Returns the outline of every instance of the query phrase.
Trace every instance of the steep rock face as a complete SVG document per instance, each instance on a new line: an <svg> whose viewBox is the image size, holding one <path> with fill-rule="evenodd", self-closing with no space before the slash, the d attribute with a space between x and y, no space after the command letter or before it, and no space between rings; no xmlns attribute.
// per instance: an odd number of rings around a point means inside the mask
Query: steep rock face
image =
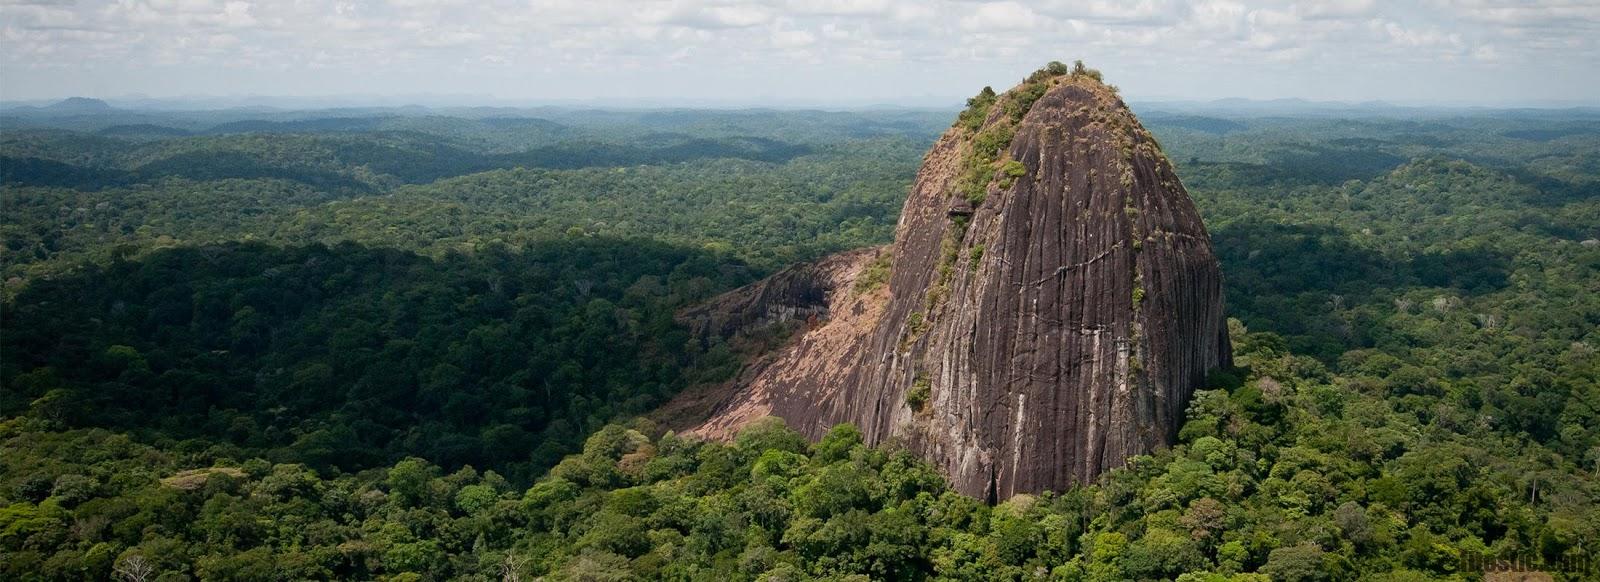
<svg viewBox="0 0 1600 582"><path fill-rule="evenodd" d="M784 417L793 427L816 439L836 423L855 423L872 444L896 437L942 469L959 491L993 500L1082 482L1173 440L1189 396L1209 371L1230 361L1219 270L1201 219L1159 147L1115 94L1092 73L1041 74L998 98L987 92L930 151L913 185L897 230L888 289L864 292L837 281L828 290L825 322L743 373L711 418L695 430L707 436L727 436L743 422L768 414ZM758 293L736 292L717 302L728 313L764 312ZM858 253L834 259L851 264L840 272L861 272L870 255Z"/></svg>

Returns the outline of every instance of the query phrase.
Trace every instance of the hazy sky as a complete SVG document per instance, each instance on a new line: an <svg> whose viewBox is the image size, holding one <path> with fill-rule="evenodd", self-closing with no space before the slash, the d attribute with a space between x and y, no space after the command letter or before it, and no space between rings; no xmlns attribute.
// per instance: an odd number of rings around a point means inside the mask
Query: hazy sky
<svg viewBox="0 0 1600 582"><path fill-rule="evenodd" d="M711 100L735 103L891 103L968 96L987 83L1004 89L1046 61L1084 59L1135 100L1298 97L1317 100L1375 100L1497 104L1566 101L1600 103L1600 0L1077 1L819 0L739 3L713 0L620 1L604 0L397 0L356 2L204 0L0 0L0 98L10 100L84 96L272 95L283 96L462 94L517 100Z"/></svg>

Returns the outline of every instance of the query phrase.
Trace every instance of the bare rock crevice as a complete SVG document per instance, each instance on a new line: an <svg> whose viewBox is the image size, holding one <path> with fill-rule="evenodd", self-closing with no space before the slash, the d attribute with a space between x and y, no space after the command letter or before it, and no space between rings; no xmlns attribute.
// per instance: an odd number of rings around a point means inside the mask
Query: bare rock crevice
<svg viewBox="0 0 1600 582"><path fill-rule="evenodd" d="M827 319L831 308L829 299L836 289L851 284L863 260L874 258L880 249L875 247L834 254L817 261L792 266L759 281L724 294L704 304L689 308L679 313L677 319L689 327L693 336L705 342L715 337L728 338L752 331L796 321L816 323Z"/></svg>

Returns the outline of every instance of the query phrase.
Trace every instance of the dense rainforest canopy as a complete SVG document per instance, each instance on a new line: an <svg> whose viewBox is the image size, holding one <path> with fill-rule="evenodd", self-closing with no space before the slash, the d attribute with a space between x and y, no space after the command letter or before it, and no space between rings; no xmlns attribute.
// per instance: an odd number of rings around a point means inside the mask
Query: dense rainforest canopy
<svg viewBox="0 0 1600 582"><path fill-rule="evenodd" d="M683 389L727 378L757 346L692 342L672 313L794 262L890 239L908 179L950 112L551 112L301 113L249 118L240 113L107 113L50 120L8 118L0 140L4 300L0 330L0 576L9 579L700 579L1467 580L1502 560L1574 580L1597 575L1600 511L1600 121L1585 112L1414 113L1403 120L1352 115L1267 118L1141 111L1203 212L1221 259L1238 363L1196 395L1177 444L1085 487L987 505L947 490L940 476L892 444L870 448L847 426L812 444L771 421L727 444L692 442L641 416Z"/></svg>

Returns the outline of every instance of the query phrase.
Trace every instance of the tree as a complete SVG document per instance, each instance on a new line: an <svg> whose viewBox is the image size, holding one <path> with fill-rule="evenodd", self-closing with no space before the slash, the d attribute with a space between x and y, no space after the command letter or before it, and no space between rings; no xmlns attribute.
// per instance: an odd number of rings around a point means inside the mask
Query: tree
<svg viewBox="0 0 1600 582"><path fill-rule="evenodd" d="M138 554L132 554L124 557L117 562L114 572L118 577L127 582L145 582L151 579L155 572L154 566Z"/></svg>
<svg viewBox="0 0 1600 582"><path fill-rule="evenodd" d="M398 502L405 506L427 505L432 502L432 484L437 468L422 459L413 457L402 460L389 470L387 482L390 492Z"/></svg>
<svg viewBox="0 0 1600 582"><path fill-rule="evenodd" d="M751 423L739 432L735 441L738 447L747 455L758 456L767 451L779 451L798 454L805 454L810 444L798 433L788 428L782 418L769 416Z"/></svg>
<svg viewBox="0 0 1600 582"><path fill-rule="evenodd" d="M1129 576L1137 579L1170 578L1186 572L1204 568L1208 562L1190 536L1164 529L1151 529L1138 539L1128 545L1122 568Z"/></svg>
<svg viewBox="0 0 1600 582"><path fill-rule="evenodd" d="M1266 564L1261 567L1260 571L1271 576L1275 580L1301 580L1312 581L1328 579L1329 575L1324 559L1324 551L1313 543L1307 542L1298 545L1274 549L1270 553Z"/></svg>
<svg viewBox="0 0 1600 582"><path fill-rule="evenodd" d="M841 424L833 427L815 446L814 457L821 463L831 463L843 460L848 458L851 450L855 447L862 444L862 436L859 429L849 424Z"/></svg>

